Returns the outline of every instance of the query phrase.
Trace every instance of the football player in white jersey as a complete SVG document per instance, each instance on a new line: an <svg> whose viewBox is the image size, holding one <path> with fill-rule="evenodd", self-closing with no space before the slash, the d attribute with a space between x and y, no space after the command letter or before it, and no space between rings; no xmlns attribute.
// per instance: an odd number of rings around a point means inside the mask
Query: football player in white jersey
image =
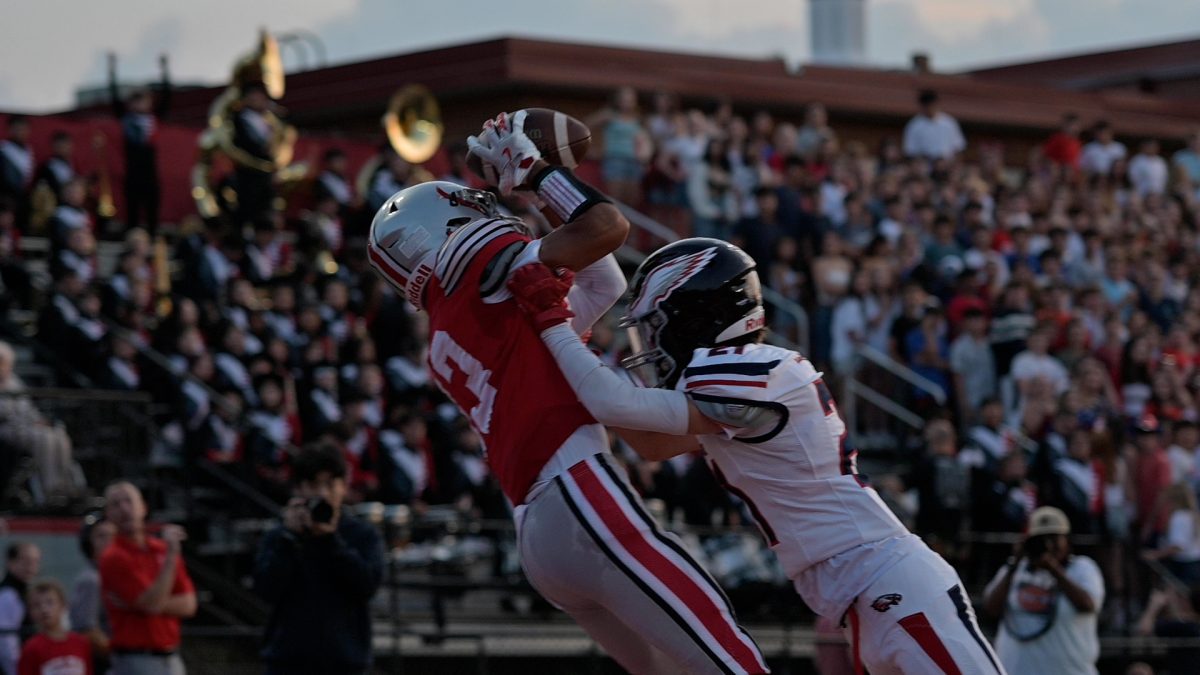
<svg viewBox="0 0 1200 675"><path fill-rule="evenodd" d="M854 650L856 663L876 675L895 673L1004 673L978 627L970 601L954 569L897 521L857 469L855 452L846 447L846 427L819 372L799 353L761 343L765 330L760 284L753 260L738 248L720 240L695 238L675 242L654 253L637 270L630 285L630 306L623 324L629 328L635 352L624 364L661 391L641 389L602 365L563 321L571 313L564 300L570 277L537 264L518 271L508 284L584 405L602 423L627 430L622 434L645 459L660 460L701 447L716 478L745 503L801 597L819 615L842 621ZM662 424L630 423L646 416L627 409L631 403L661 408ZM683 428L691 435L679 436L666 433Z"/></svg>

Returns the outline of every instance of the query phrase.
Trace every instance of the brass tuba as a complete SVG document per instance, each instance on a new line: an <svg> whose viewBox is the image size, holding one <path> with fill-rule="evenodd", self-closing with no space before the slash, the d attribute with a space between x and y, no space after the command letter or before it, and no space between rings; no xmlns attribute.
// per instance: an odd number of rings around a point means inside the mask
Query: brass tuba
<svg viewBox="0 0 1200 675"><path fill-rule="evenodd" d="M418 84L410 84L397 91L391 98L387 109L382 118L382 123L391 146L399 156L412 164L420 164L430 159L440 147L443 131L439 107L436 100L427 88Z"/></svg>
<svg viewBox="0 0 1200 675"><path fill-rule="evenodd" d="M391 97L387 108L380 121L391 148L400 158L413 165L415 183L433 180L433 175L418 165L427 161L436 153L441 144L444 130L438 103L428 88L419 84L409 84L396 91ZM385 156L377 154L362 166L355 181L356 192L363 198L370 192L371 183L377 171L383 166Z"/></svg>
<svg viewBox="0 0 1200 675"><path fill-rule="evenodd" d="M235 145L233 119L239 108L243 87L250 83L262 83L271 100L277 100L283 96L285 89L284 74L277 41L263 29L260 33L257 49L235 61L229 86L210 104L207 127L198 138L198 159L192 170L192 194L201 217L209 218L218 216L220 209L211 174L216 156L221 153L234 163L267 173L275 174L277 181L284 182L295 181L307 172L307 166L292 163L297 135L296 128L285 123L273 111L265 114L272 130L272 158L268 160L253 156ZM236 201L236 193L222 194L226 202Z"/></svg>

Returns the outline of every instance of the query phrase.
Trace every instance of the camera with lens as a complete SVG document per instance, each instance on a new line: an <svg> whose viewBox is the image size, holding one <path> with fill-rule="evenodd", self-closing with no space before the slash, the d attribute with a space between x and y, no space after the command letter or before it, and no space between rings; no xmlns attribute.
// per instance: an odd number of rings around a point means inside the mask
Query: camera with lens
<svg viewBox="0 0 1200 675"><path fill-rule="evenodd" d="M328 524L333 521L334 513L333 505L328 501L321 497L310 497L306 503L306 508L308 509L311 521L315 524Z"/></svg>
<svg viewBox="0 0 1200 675"><path fill-rule="evenodd" d="M1048 548L1049 539L1051 535L1036 535L1028 538L1024 545L1024 550L1029 560L1036 562L1041 558Z"/></svg>

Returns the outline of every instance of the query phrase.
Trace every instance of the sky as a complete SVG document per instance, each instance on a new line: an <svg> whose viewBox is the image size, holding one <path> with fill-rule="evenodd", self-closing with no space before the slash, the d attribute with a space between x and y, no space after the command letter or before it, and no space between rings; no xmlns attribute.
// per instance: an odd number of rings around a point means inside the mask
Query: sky
<svg viewBox="0 0 1200 675"><path fill-rule="evenodd" d="M6 19L0 27L0 109L39 112L71 107L75 88L104 83L107 52L116 52L122 81L143 81L156 77L159 53L169 55L173 77L177 82L222 84L235 57L251 49L259 26L279 34L302 30L320 39L330 64L508 35L750 57L782 57L794 65L809 60L808 0L434 0L109 0L105 2L0 0ZM948 71L1114 47L1200 37L1200 3L1195 0L867 0L867 59L879 66L904 66L914 50L930 53L934 69ZM285 50L285 65L301 66L304 56Z"/></svg>

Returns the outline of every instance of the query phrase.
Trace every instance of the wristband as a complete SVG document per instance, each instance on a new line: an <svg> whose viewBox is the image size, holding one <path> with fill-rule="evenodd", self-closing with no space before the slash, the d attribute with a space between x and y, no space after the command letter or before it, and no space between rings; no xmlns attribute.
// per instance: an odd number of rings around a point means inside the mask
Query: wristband
<svg viewBox="0 0 1200 675"><path fill-rule="evenodd" d="M566 167L550 166L541 171L531 182L538 197L565 223L570 222L595 205L601 203L611 203L609 199L602 193L577 177Z"/></svg>

